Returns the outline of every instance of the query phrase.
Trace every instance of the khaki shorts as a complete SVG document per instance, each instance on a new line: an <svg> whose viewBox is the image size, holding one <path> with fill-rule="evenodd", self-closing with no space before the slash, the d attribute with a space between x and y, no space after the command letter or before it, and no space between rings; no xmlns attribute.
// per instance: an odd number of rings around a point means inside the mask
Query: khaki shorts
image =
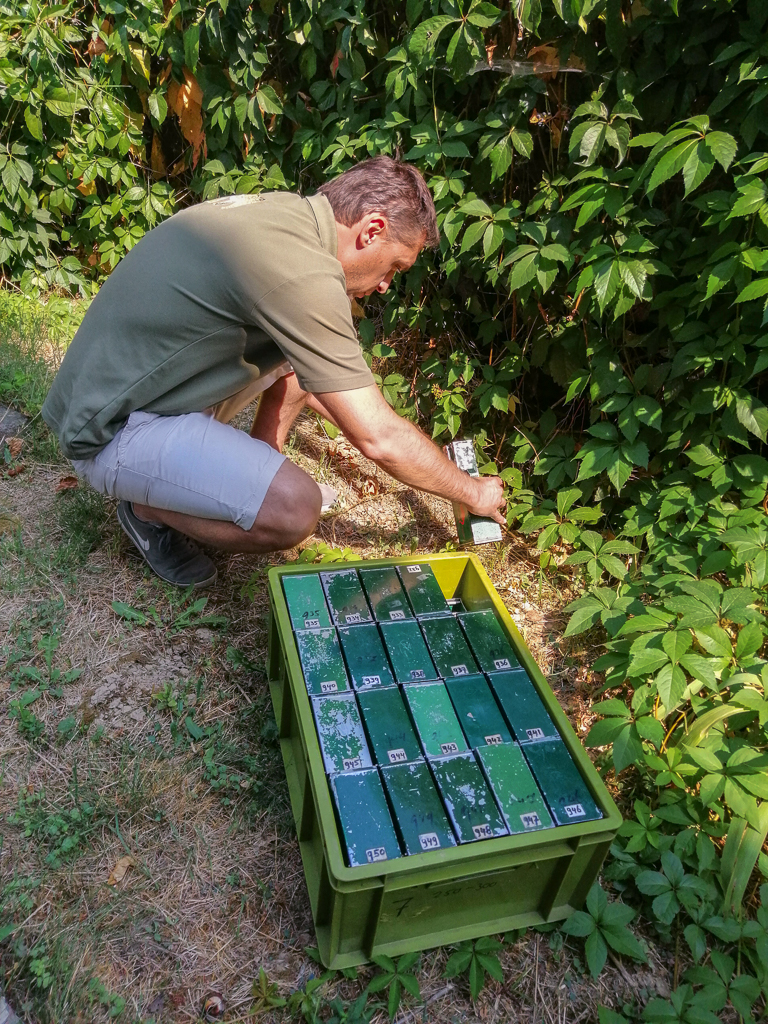
<svg viewBox="0 0 768 1024"><path fill-rule="evenodd" d="M246 531L252 527L267 492L285 457L265 443L207 413L191 413L175 416L164 416L138 411L131 414L125 425L105 448L91 459L73 461L74 470L96 490L111 497L208 519L233 522Z"/></svg>

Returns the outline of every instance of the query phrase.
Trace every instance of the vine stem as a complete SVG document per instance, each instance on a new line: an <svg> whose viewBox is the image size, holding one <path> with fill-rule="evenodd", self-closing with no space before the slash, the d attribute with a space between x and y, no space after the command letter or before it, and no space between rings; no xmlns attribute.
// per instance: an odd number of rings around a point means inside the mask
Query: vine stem
<svg viewBox="0 0 768 1024"><path fill-rule="evenodd" d="M676 930L675 955L674 968L674 989L677 989L679 978L679 958L680 936L680 931L679 926Z"/></svg>
<svg viewBox="0 0 768 1024"><path fill-rule="evenodd" d="M663 753L672 734L680 723L680 722L686 720L687 712L682 712L666 734L659 752Z"/></svg>

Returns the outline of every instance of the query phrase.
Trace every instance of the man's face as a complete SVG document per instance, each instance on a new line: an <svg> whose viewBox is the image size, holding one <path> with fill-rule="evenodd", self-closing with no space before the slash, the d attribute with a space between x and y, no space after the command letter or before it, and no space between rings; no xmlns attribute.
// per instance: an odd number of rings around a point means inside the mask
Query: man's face
<svg viewBox="0 0 768 1024"><path fill-rule="evenodd" d="M390 241L380 235L365 241L341 261L345 273L347 294L352 299L361 299L375 292L382 294L386 292L395 274L409 269L415 261L423 245L423 238L416 243L407 244L395 241Z"/></svg>

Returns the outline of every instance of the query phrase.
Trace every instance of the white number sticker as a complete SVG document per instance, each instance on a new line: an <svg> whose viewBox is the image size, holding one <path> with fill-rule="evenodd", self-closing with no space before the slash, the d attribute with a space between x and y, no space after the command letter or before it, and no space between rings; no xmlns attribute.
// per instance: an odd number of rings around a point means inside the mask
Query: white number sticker
<svg viewBox="0 0 768 1024"><path fill-rule="evenodd" d="M410 670L410 676L412 680L422 680L426 678L425 670Z"/></svg>
<svg viewBox="0 0 768 1024"><path fill-rule="evenodd" d="M446 755L451 754L458 753L459 749L456 742L451 742L447 743L440 744L442 754Z"/></svg>
<svg viewBox="0 0 768 1024"><path fill-rule="evenodd" d="M570 818L583 817L585 813L583 806L577 803L578 804L566 805L564 809L565 814Z"/></svg>
<svg viewBox="0 0 768 1024"><path fill-rule="evenodd" d="M520 815L520 819L525 829L539 828L541 825L541 821L539 815L533 812L530 812L525 814Z"/></svg>
<svg viewBox="0 0 768 1024"><path fill-rule="evenodd" d="M404 611L400 610L390 611L390 620L400 620L405 619L405 615Z"/></svg>
<svg viewBox="0 0 768 1024"><path fill-rule="evenodd" d="M352 770L359 769L363 767L361 758L358 756L353 758L347 758L343 759L343 768L346 772L346 770Z"/></svg>
<svg viewBox="0 0 768 1024"><path fill-rule="evenodd" d="M495 735L486 736L484 737L486 745L501 745L503 741L501 734L493 734Z"/></svg>
<svg viewBox="0 0 768 1024"><path fill-rule="evenodd" d="M325 681L321 683L321 693L330 693L338 691L338 686L336 681Z"/></svg>
<svg viewBox="0 0 768 1024"><path fill-rule="evenodd" d="M427 833L419 835L419 842L422 850L426 851L440 848L440 842L437 834L433 832L434 833Z"/></svg>
<svg viewBox="0 0 768 1024"><path fill-rule="evenodd" d="M394 749L387 752L390 763L399 763L407 761L407 756L406 752L402 747L397 749Z"/></svg>
<svg viewBox="0 0 768 1024"><path fill-rule="evenodd" d="M406 570L410 573L421 573L421 565L408 565Z"/></svg>
<svg viewBox="0 0 768 1024"><path fill-rule="evenodd" d="M347 623L357 623L361 622L361 613L354 613L352 614L347 614L345 617Z"/></svg>
<svg viewBox="0 0 768 1024"><path fill-rule="evenodd" d="M386 849L383 846L366 850L366 857L369 863L379 862L387 859Z"/></svg>
<svg viewBox="0 0 768 1024"><path fill-rule="evenodd" d="M511 669L511 664L509 660L505 658L503 659L494 659L494 665L496 670Z"/></svg>
<svg viewBox="0 0 768 1024"><path fill-rule="evenodd" d="M452 672L454 676L459 676L468 675L469 673L467 666L463 664L459 665L451 666Z"/></svg>
<svg viewBox="0 0 768 1024"><path fill-rule="evenodd" d="M381 677L378 675L373 675L369 676L362 676L362 686L370 686L381 685Z"/></svg>
<svg viewBox="0 0 768 1024"><path fill-rule="evenodd" d="M309 618L305 619L305 628L316 628L320 627L320 620L316 618L312 619Z"/></svg>
<svg viewBox="0 0 768 1024"><path fill-rule="evenodd" d="M532 729L527 729L526 732L527 738L531 741L540 739L544 738L544 731L540 728L534 728Z"/></svg>
<svg viewBox="0 0 768 1024"><path fill-rule="evenodd" d="M487 824L474 825L472 829L475 839L483 839L492 838L493 834L491 826Z"/></svg>

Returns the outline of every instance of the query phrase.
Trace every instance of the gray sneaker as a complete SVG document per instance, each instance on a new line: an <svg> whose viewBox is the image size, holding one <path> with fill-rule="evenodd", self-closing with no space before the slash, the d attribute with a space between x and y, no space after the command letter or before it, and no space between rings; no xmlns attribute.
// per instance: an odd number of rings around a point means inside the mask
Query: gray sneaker
<svg viewBox="0 0 768 1024"><path fill-rule="evenodd" d="M213 583L217 575L217 570L212 560L202 552L196 544L184 535L171 527L144 522L135 515L130 502L120 501L117 507L117 518L122 528L152 570L164 581L180 587L204 587Z"/></svg>

